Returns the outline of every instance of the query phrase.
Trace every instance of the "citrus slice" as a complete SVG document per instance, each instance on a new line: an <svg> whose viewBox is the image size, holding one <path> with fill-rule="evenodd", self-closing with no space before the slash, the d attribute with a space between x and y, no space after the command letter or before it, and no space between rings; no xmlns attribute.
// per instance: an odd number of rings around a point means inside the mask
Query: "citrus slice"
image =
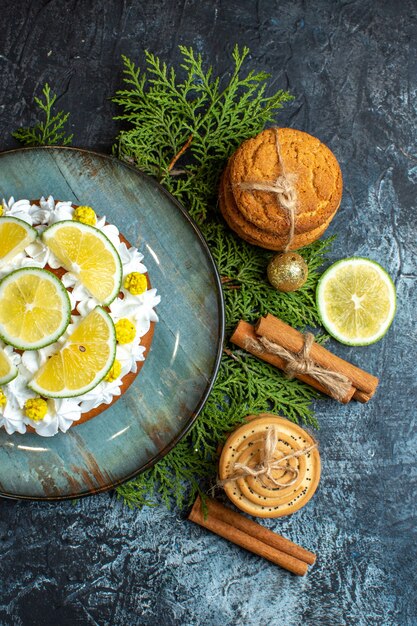
<svg viewBox="0 0 417 626"><path fill-rule="evenodd" d="M4 350L0 349L0 385L6 384L12 381L17 376L18 372L17 367L13 364L8 356Z"/></svg>
<svg viewBox="0 0 417 626"><path fill-rule="evenodd" d="M16 270L8 275L0 281L0 336L6 343L23 350L32 350L44 347L56 341L65 331L70 321L71 307L69 298L65 288L59 279L52 273L43 269L29 267Z"/></svg>
<svg viewBox="0 0 417 626"><path fill-rule="evenodd" d="M80 322L64 344L60 351L51 356L41 368L28 386L34 391L45 397L60 398L79 396L94 388L106 375L112 366L116 352L116 339L113 321L102 307L97 307Z"/></svg>
<svg viewBox="0 0 417 626"><path fill-rule="evenodd" d="M389 275L379 264L366 258L352 257L335 263L326 270L319 281L317 289L317 304L324 327L335 338L342 343L349 345L367 345L378 341L387 331L392 322L396 308L396 294L394 285Z"/></svg>
<svg viewBox="0 0 417 626"><path fill-rule="evenodd" d="M120 258L114 246L102 232L95 227L79 222L66 220L57 223L46 229L42 235L42 239L49 248L58 259L66 270L74 274L100 304L107 305L111 303L120 291L122 278L122 266Z"/></svg>
<svg viewBox="0 0 417 626"><path fill-rule="evenodd" d="M24 221L14 217L8 216L0 216L0 268L10 262L17 254L21 252L31 243L35 240L38 234L36 230Z"/></svg>

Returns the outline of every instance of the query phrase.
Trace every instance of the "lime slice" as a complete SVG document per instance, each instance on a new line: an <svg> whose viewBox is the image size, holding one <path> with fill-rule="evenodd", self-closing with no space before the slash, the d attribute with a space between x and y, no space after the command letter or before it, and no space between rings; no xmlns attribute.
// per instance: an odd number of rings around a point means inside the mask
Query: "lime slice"
<svg viewBox="0 0 417 626"><path fill-rule="evenodd" d="M8 264L15 256L21 252L31 243L37 238L37 231L24 221L10 216L0 216L0 268Z"/></svg>
<svg viewBox="0 0 417 626"><path fill-rule="evenodd" d="M13 364L8 356L4 350L0 349L0 385L6 384L12 381L17 376L18 372L17 367Z"/></svg>
<svg viewBox="0 0 417 626"><path fill-rule="evenodd" d="M65 331L70 321L71 307L69 298L65 288L59 279L49 271L42 269L29 267L20 269L10 273L0 281L0 336L6 343L23 350L32 350L44 347L56 341Z"/></svg>
<svg viewBox="0 0 417 626"><path fill-rule="evenodd" d="M107 305L111 303L120 291L122 278L122 266L120 258L114 246L102 232L94 227L80 222L65 220L52 225L44 231L42 238L44 242L58 259L66 270L74 274L100 304Z"/></svg>
<svg viewBox="0 0 417 626"><path fill-rule="evenodd" d="M317 304L324 327L335 338L342 343L349 345L367 345L378 341L387 331L392 322L396 308L396 296L395 287L389 275L379 264L366 258L353 257L339 261L326 270L319 281L317 289Z"/></svg>
<svg viewBox="0 0 417 626"><path fill-rule="evenodd" d="M116 339L113 321L102 307L97 307L81 321L69 337L63 347L46 361L28 386L34 391L45 397L58 398L63 398L82 395L96 386L106 375L112 366L116 352Z"/></svg>

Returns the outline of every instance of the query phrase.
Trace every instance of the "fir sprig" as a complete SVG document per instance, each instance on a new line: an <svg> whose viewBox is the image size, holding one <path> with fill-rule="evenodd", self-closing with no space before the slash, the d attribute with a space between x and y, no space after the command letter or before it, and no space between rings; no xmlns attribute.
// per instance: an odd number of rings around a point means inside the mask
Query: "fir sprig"
<svg viewBox="0 0 417 626"><path fill-rule="evenodd" d="M301 253L309 266L309 275L305 286L296 292L286 293L276 291L266 279L266 267L274 253L253 246L243 241L216 219L212 219L201 226L222 278L226 312L227 331L231 331L240 319L250 320L270 312L292 325L301 328L320 325L320 319L315 304L314 294L319 273L318 269L323 261L323 257L332 241L332 239L318 241L303 249Z"/></svg>
<svg viewBox="0 0 417 626"><path fill-rule="evenodd" d="M302 421L315 427L318 425L310 409L311 399L318 396L316 392L296 380L289 381L275 368L256 359L243 351L228 352L223 357L216 382L202 412L188 435L166 456L153 467L129 482L122 485L116 489L117 494L129 507L154 506L162 500L169 508L173 502L181 508L192 503L197 495L214 482L216 476L217 456L218 447L223 443L228 433L240 424L246 415L267 412L283 414L293 421Z"/></svg>
<svg viewBox="0 0 417 626"><path fill-rule="evenodd" d="M51 91L47 82L42 91L44 99L34 97L35 102L45 119L38 121L31 127L23 127L18 129L12 133L13 137L26 146L67 145L71 144L73 135L66 135L65 126L69 118L69 114L62 111L53 114L53 109L57 99L57 95Z"/></svg>
<svg viewBox="0 0 417 626"><path fill-rule="evenodd" d="M178 74L150 53L145 53L146 70L142 71L124 56L124 80L128 88L118 91L114 100L123 109L118 118L129 124L128 128L120 132L113 152L119 157L154 176L187 207L200 226L214 257L222 279L226 313L227 337L240 318L250 321L269 311L296 327L316 326L319 322L314 297L320 266L331 240L315 242L301 252L309 266L309 277L305 286L297 292L286 294L275 291L266 280L266 266L273 253L247 244L225 226L217 211L217 193L220 175L228 158L242 141L256 134L275 119L276 113L292 96L281 90L271 96L266 96L267 74L250 72L242 76L243 63L249 51L245 47L241 53L236 47L233 53L234 68L226 84L213 76L212 68L204 71L202 57L181 46L183 58ZM162 461L116 491L130 505L140 506L162 499L167 505L174 499L179 506L190 503L206 482L213 482L216 473L217 449L227 435L246 415L269 411L285 415L290 419L317 426L310 404L318 394L299 381L286 379L277 369L226 343L216 383L202 411L188 435Z"/></svg>
<svg viewBox="0 0 417 626"><path fill-rule="evenodd" d="M180 46L183 59L180 67L181 77L152 53L145 52L146 72L141 71L129 58L124 57L124 80L128 88L117 92L114 102L122 107L122 113L115 118L129 123L129 128L120 132L114 151L122 159L154 176L189 209L191 215L201 224L212 204L216 202L218 178L225 161L243 140L261 131L266 124L273 121L277 112L293 96L281 90L270 96L265 95L268 75L263 72L249 72L242 77L242 66L249 52L248 47L240 51L236 46L233 52L234 70L226 82L214 77L212 68L204 70L202 56L195 54L191 48Z"/></svg>

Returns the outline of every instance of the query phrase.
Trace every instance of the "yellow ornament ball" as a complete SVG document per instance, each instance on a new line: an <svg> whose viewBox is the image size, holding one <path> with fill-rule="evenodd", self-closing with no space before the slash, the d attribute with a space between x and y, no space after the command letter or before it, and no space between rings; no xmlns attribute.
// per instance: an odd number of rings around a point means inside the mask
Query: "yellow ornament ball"
<svg viewBox="0 0 417 626"><path fill-rule="evenodd" d="M289 252L277 255L272 258L268 265L267 272L268 279L272 286L276 289L283 292L290 292L295 291L304 285L308 276L308 267L302 256L294 252Z"/></svg>

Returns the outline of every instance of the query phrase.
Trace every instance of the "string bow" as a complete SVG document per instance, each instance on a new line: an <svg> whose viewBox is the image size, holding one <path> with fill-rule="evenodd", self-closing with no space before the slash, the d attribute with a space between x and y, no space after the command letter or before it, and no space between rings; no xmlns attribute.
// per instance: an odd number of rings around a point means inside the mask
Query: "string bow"
<svg viewBox="0 0 417 626"><path fill-rule="evenodd" d="M285 372L290 378L300 374L307 374L316 380L327 389L335 399L342 401L344 397L351 387L351 381L344 374L324 368L316 364L310 356L310 352L315 339L313 334L308 332L303 335L304 343L302 349L297 353L293 353L287 350L283 347L269 340L265 337L258 337L258 340L262 347L270 353L281 357L286 360Z"/></svg>
<svg viewBox="0 0 417 626"><path fill-rule="evenodd" d="M316 443L304 449L292 452L278 459L275 458L275 453L279 438L278 430L274 427L270 427L265 433L264 444L261 453L261 459L259 463L253 467L248 464L236 462L232 468L238 472L223 480L218 482L219 487L247 476L251 476L257 479L265 477L269 479L278 489L288 487L292 485L297 481L299 474L299 469L289 464L290 459L297 458L308 453L317 447ZM272 473L275 470L283 470L292 474L292 478L287 482L282 482L275 478Z"/></svg>
<svg viewBox="0 0 417 626"><path fill-rule="evenodd" d="M277 201L279 206L286 210L289 220L290 226L288 236L288 240L285 249L287 253L294 239L295 229L296 213L298 205L298 201L295 183L297 176L294 174L286 172L284 166L280 148L279 135L278 128L274 128L275 140L275 145L277 154L278 162L281 168L281 173L274 181L262 182L243 182L238 184L240 189L250 191L262 191L276 194Z"/></svg>

